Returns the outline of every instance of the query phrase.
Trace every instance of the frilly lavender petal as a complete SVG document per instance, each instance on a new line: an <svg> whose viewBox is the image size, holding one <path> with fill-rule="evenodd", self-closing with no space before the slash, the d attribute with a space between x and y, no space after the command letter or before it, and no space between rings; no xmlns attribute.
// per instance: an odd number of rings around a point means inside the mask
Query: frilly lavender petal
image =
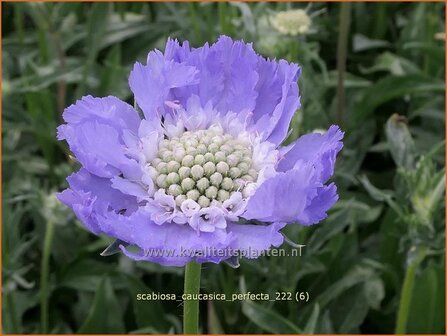
<svg viewBox="0 0 447 336"><path fill-rule="evenodd" d="M303 136L287 147L279 146L287 135L289 124L300 103L298 83L301 71L299 65L283 61L267 60L255 53L252 45L223 36L215 43L192 49L188 44L169 39L164 53L157 50L149 52L147 64L136 63L129 77L129 85L144 116L142 120L134 108L115 97L95 98L88 95L67 108L63 115L65 123L58 128L58 140L65 140L82 166L80 171L68 177L69 188L57 195L61 201L71 208L87 229L96 234L105 234L117 240L112 249L114 253L119 250L132 259L172 266L182 266L191 261L219 263L226 260L233 261L240 257L257 258L266 250L283 243L282 228L291 222L306 225L316 224L327 216L327 212L338 199L336 185L324 183L333 175L336 155L341 150L343 133L334 125L324 134L311 134Z"/></svg>

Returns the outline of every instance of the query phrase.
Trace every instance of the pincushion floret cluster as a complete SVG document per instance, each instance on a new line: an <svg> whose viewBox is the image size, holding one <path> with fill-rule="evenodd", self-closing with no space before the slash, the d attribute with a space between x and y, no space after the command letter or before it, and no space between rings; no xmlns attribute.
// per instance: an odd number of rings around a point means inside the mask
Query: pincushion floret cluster
<svg viewBox="0 0 447 336"><path fill-rule="evenodd" d="M84 97L66 109L63 115L65 123L58 128L58 140L65 140L82 167L78 172L68 177L69 188L58 195L59 199L73 210L81 222L94 234L104 234L119 239L121 252L134 259L150 261L165 265L182 266L191 260L216 263L231 258L231 254L203 252L214 250L251 250L254 257L273 246L280 246L284 239L280 231L287 224L314 225L327 216L326 212L338 199L334 183L326 184L333 173L337 153L341 150L343 133L334 125L323 134L313 133L302 136L288 146L283 146L292 116L301 105L297 81L301 71L298 65L284 61L271 61L256 54L252 45L223 36L214 44L197 48L168 39L164 54L157 50L149 53L146 65L136 63L129 77L129 84L142 117L135 108L113 96L101 98ZM147 253L156 250L171 251L166 253ZM184 250L199 252L185 255ZM138 247L137 253L127 245Z"/></svg>

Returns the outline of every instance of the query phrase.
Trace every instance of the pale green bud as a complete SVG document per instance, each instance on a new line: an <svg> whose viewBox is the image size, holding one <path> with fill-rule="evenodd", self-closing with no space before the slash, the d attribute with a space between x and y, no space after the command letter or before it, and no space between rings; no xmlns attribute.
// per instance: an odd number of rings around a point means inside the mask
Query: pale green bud
<svg viewBox="0 0 447 336"><path fill-rule="evenodd" d="M162 174L166 174L168 173L167 168L167 164L164 162L160 162L157 166L156 168L158 172Z"/></svg>
<svg viewBox="0 0 447 336"><path fill-rule="evenodd" d="M208 153L208 152L204 154L204 157L206 162L210 162L214 161L214 155L212 153Z"/></svg>
<svg viewBox="0 0 447 336"><path fill-rule="evenodd" d="M191 155L189 154L187 155L183 158L181 164L183 165L181 166L188 167L192 167L194 163L194 157Z"/></svg>
<svg viewBox="0 0 447 336"><path fill-rule="evenodd" d="M202 165L206 162L205 161L204 155L200 154L197 154L194 159L194 163L197 165Z"/></svg>
<svg viewBox="0 0 447 336"><path fill-rule="evenodd" d="M255 169L251 168L253 169L249 169L248 174L254 179L252 180L257 180L258 176L258 172Z"/></svg>
<svg viewBox="0 0 447 336"><path fill-rule="evenodd" d="M231 169L230 167L229 173L230 177L234 179L240 177L241 175L241 171L240 169L236 167L232 167Z"/></svg>
<svg viewBox="0 0 447 336"><path fill-rule="evenodd" d="M193 179L188 177L182 180L181 185L183 189L183 190L188 191L194 188L195 184L194 180Z"/></svg>
<svg viewBox="0 0 447 336"><path fill-rule="evenodd" d="M166 181L167 175L165 174L161 174L157 177L156 182L157 186L160 188L165 188L166 186Z"/></svg>
<svg viewBox="0 0 447 336"><path fill-rule="evenodd" d="M196 149L196 152L199 154L205 155L203 154L207 153L207 146L204 144L199 144Z"/></svg>
<svg viewBox="0 0 447 336"><path fill-rule="evenodd" d="M180 180L179 175L177 173L173 172L167 175L166 182L169 186L171 184L178 183Z"/></svg>
<svg viewBox="0 0 447 336"><path fill-rule="evenodd" d="M176 161L172 161L168 162L167 166L167 170L169 173L176 172L178 171L180 167L180 163Z"/></svg>
<svg viewBox="0 0 447 336"><path fill-rule="evenodd" d="M175 197L175 201L177 206L180 207L183 202L184 201L188 198L186 196L181 194L182 195L179 195Z"/></svg>
<svg viewBox="0 0 447 336"><path fill-rule="evenodd" d="M223 179L222 175L220 173L216 172L210 176L210 180L211 184L215 186L219 186Z"/></svg>
<svg viewBox="0 0 447 336"><path fill-rule="evenodd" d="M243 174L247 173L250 167L249 166L246 162L243 162L239 163L237 167L240 169L242 174Z"/></svg>
<svg viewBox="0 0 447 336"><path fill-rule="evenodd" d="M198 180L203 177L204 173L204 170L202 166L198 165L194 165L191 169L191 176L196 180Z"/></svg>
<svg viewBox="0 0 447 336"><path fill-rule="evenodd" d="M175 159L174 158L172 151L168 151L170 150L166 151L162 154L162 160L167 163L168 162Z"/></svg>
<svg viewBox="0 0 447 336"><path fill-rule="evenodd" d="M218 191L216 187L214 186L210 186L205 192L206 197L210 198L208 199L213 199L217 197L217 193Z"/></svg>
<svg viewBox="0 0 447 336"><path fill-rule="evenodd" d="M211 143L208 147L208 151L212 153L216 153L219 149L219 146L214 143ZM216 159L217 161L217 158Z"/></svg>
<svg viewBox="0 0 447 336"><path fill-rule="evenodd" d="M226 175L228 172L230 168L228 164L226 162L222 161L218 163L217 163L216 167L216 171L222 174Z"/></svg>
<svg viewBox="0 0 447 336"><path fill-rule="evenodd" d="M211 143L211 138L207 135L205 135L205 136L201 138L202 145L203 143L206 147L207 146Z"/></svg>
<svg viewBox="0 0 447 336"><path fill-rule="evenodd" d="M254 182L254 180L252 176L248 175L244 175L241 177L244 181L253 182Z"/></svg>
<svg viewBox="0 0 447 336"><path fill-rule="evenodd" d="M181 180L182 180L190 176L190 170L192 170L188 167L186 167L182 166L181 168L180 166L178 173Z"/></svg>
<svg viewBox="0 0 447 336"><path fill-rule="evenodd" d="M153 167L157 167L160 162L161 164L162 160L159 158L154 158L156 159L152 160L151 164Z"/></svg>
<svg viewBox="0 0 447 336"><path fill-rule="evenodd" d="M197 201L200 196L200 194L198 190L194 189L189 191L186 193L186 195L188 199L193 199L191 200Z"/></svg>
<svg viewBox="0 0 447 336"><path fill-rule="evenodd" d="M227 156L226 161L230 167L234 167L239 163L239 159L238 156L234 155L235 154L231 154Z"/></svg>
<svg viewBox="0 0 447 336"><path fill-rule="evenodd" d="M177 184L171 184L168 189L168 194L172 195L173 196L177 196L181 194L182 194L182 188Z"/></svg>
<svg viewBox="0 0 447 336"><path fill-rule="evenodd" d="M209 176L215 172L216 171L216 167L214 163L212 162L206 162L203 166L205 174L208 176Z"/></svg>
<svg viewBox="0 0 447 336"><path fill-rule="evenodd" d="M222 182L220 186L223 189L229 191L233 189L233 180L231 178L227 177L225 177Z"/></svg>
<svg viewBox="0 0 447 336"><path fill-rule="evenodd" d="M176 161L181 162L184 157L186 154L186 152L184 148L183 147L179 147L174 150L174 157Z"/></svg>
<svg viewBox="0 0 447 336"><path fill-rule="evenodd" d="M198 200L198 204L203 208L208 207L210 204L210 200L206 197L202 195L203 196L200 196Z"/></svg>
<svg viewBox="0 0 447 336"><path fill-rule="evenodd" d="M230 198L230 195L228 191L220 189L218 192L217 199L218 201L223 202Z"/></svg>
<svg viewBox="0 0 447 336"><path fill-rule="evenodd" d="M188 155L195 156L197 153L196 148L194 147L186 147L186 152Z"/></svg>
<svg viewBox="0 0 447 336"><path fill-rule="evenodd" d="M210 184L208 179L206 178L201 178L201 179L197 181L196 185L197 189L201 192L203 192L208 188Z"/></svg>
<svg viewBox="0 0 447 336"><path fill-rule="evenodd" d="M226 158L226 154L222 151L217 151L214 155L215 161L217 162L224 161Z"/></svg>
<svg viewBox="0 0 447 336"><path fill-rule="evenodd" d="M226 144L225 144L221 146L220 149L222 151L226 154L228 155L229 154L233 152L233 147Z"/></svg>

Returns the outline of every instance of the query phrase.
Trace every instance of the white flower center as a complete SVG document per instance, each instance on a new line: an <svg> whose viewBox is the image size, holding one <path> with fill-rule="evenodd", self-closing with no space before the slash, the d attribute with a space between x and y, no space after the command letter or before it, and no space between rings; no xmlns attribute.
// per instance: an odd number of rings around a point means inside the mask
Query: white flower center
<svg viewBox="0 0 447 336"><path fill-rule="evenodd" d="M205 130L187 131L179 136L159 141L157 157L150 162L152 171L150 175L155 185L155 189L162 190L167 194L174 197L176 205L180 208L183 202L187 200L192 200L198 203L201 208L206 208L217 202L221 204L227 200L236 192L241 192L243 197L248 197L254 186L249 185L257 182L259 172L253 159L253 147L248 137L243 135L236 137L223 131L222 127L214 125Z"/></svg>

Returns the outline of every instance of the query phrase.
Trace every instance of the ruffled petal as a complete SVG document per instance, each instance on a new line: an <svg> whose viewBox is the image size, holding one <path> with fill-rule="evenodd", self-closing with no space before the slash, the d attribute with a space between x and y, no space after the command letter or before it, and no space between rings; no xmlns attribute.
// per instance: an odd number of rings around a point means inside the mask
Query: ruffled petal
<svg viewBox="0 0 447 336"><path fill-rule="evenodd" d="M242 216L247 219L254 219L267 222L294 222L306 207L309 196L315 197L317 187L322 185L315 182L315 169L311 165L301 164L296 168L286 172L282 172L265 181L248 200L246 211Z"/></svg>
<svg viewBox="0 0 447 336"><path fill-rule="evenodd" d="M63 119L69 124L73 125L82 123L86 121L97 121L110 126L117 130L120 134L124 130L129 130L135 133L137 132L141 120L137 112L128 104L115 97L111 96L100 98L90 96L86 96L64 110Z"/></svg>
<svg viewBox="0 0 447 336"><path fill-rule="evenodd" d="M310 203L305 209L298 217L297 220L300 224L305 225L310 225L315 224L319 222L327 217L327 211L338 201L337 189L334 183L329 184L331 185L321 187L317 189L317 196L311 199Z"/></svg>
<svg viewBox="0 0 447 336"><path fill-rule="evenodd" d="M129 85L135 96L136 101L143 111L145 118L151 120L156 117L160 118L171 111L164 102L176 100L173 94L173 89L191 85L198 83L197 75L198 71L194 66L190 66L167 58L159 51L157 50L149 53L147 65L142 65L140 62L135 64L129 78Z"/></svg>
<svg viewBox="0 0 447 336"><path fill-rule="evenodd" d="M126 149L119 130L110 125L101 123L96 120L89 119L75 124L66 124L58 127L58 140L64 139L68 142L70 149L74 154L79 162L90 172L100 177L110 178L122 173L128 178L138 179L142 174L140 166L137 161L126 156Z"/></svg>
<svg viewBox="0 0 447 336"><path fill-rule="evenodd" d="M269 250L273 246L278 247L283 243L284 237L279 231L287 224L283 223L274 223L269 225L265 225L237 224L233 223L228 225L228 230L236 237L230 245L232 249L240 251L240 255L250 259L259 257L263 251Z"/></svg>
<svg viewBox="0 0 447 336"><path fill-rule="evenodd" d="M326 133L322 134L315 133L304 135L299 138L291 145L283 149L280 153L282 157L279 162L277 169L280 171L286 171L293 168L298 161L303 161L313 165L317 169L321 182L324 183L327 179L333 175L336 156L343 146L342 140L344 133L340 130L338 126L332 125Z"/></svg>
<svg viewBox="0 0 447 336"><path fill-rule="evenodd" d="M225 249L232 239L232 235L222 230L217 230L213 232L201 232L199 236L197 232L187 225L180 225L173 223L167 223L163 225L158 225L151 221L149 213L145 209L141 209L128 217L114 214L100 220L100 226L102 231L110 236L117 238L139 248L139 252L133 252L123 246L121 248L124 254L135 260L142 260L154 262L168 266L183 266L188 262L192 260L199 262L212 262L217 263L230 256L219 256L218 253L212 253L208 255L200 255L213 250Z"/></svg>
<svg viewBox="0 0 447 336"><path fill-rule="evenodd" d="M278 62L269 60L259 57L258 69L259 79L256 89L258 92L258 98L256 102L256 106L253 112L253 118L255 125L255 129L260 133L264 135L264 139L278 145L284 140L287 134L290 122L295 112L300 106L299 92L297 82L301 72L300 68L297 64L289 63L283 60Z"/></svg>
<svg viewBox="0 0 447 336"><path fill-rule="evenodd" d="M112 177L122 173L127 176L137 178L142 174L137 162L126 155L126 147L123 139L127 133L136 134L141 121L136 111L129 105L114 97L96 98L88 96L79 100L64 111L63 118L67 123L59 126L57 136L59 140L66 140L77 159L87 170L100 177Z"/></svg>
<svg viewBox="0 0 447 336"><path fill-rule="evenodd" d="M123 194L117 190L112 188L110 180L92 175L85 169L81 169L80 171L71 175L67 178L70 188L65 190L57 195L58 199L63 203L72 209L81 222L91 231L98 235L101 231L98 221L98 216L104 216L110 212L133 213L137 208L137 203L135 197L128 196Z"/></svg>

